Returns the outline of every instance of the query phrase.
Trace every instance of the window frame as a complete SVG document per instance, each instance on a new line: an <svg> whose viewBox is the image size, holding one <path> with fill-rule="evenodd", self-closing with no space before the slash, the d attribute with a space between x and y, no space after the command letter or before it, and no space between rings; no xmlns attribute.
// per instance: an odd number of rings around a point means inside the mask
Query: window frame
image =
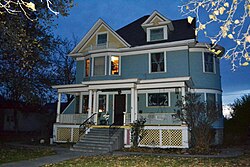
<svg viewBox="0 0 250 167"><path fill-rule="evenodd" d="M216 63L214 54L213 54L210 52L202 52L202 59L203 69L203 73L207 73L210 74L208 73L212 74L216 74ZM206 67L205 62L206 64L205 59L205 53L210 53L213 59L213 72L207 71L206 72Z"/></svg>
<svg viewBox="0 0 250 167"><path fill-rule="evenodd" d="M84 70L84 75L85 77L90 77L91 75L91 61L90 57L86 58L85 61L84 68L85 72ZM88 73L88 76L86 75L87 73L86 71L87 67L87 60L89 60L89 64L88 71L89 69Z"/></svg>
<svg viewBox="0 0 250 167"><path fill-rule="evenodd" d="M146 95L146 107L171 107L171 101L170 98L171 100L170 96L170 94L171 96L170 91L165 91L167 92L147 92ZM149 94L167 94L168 96L168 105L166 106L149 106L148 102L149 98Z"/></svg>
<svg viewBox="0 0 250 167"><path fill-rule="evenodd" d="M106 31L104 32L100 32L96 34L96 45L99 46L103 46L101 45L105 46L104 45L106 46L108 42L109 36L108 37L108 32ZM106 43L102 43L98 44L98 36L101 35L102 35L105 34L107 35L107 38Z"/></svg>
<svg viewBox="0 0 250 167"><path fill-rule="evenodd" d="M168 38L168 29L166 25L164 26L159 26L147 28L147 42L152 42L156 41L167 40ZM163 39L150 40L152 39L150 38L151 36L151 30L157 29L161 29L162 27L163 31Z"/></svg>
<svg viewBox="0 0 250 167"><path fill-rule="evenodd" d="M149 55L149 72L150 74L153 73L151 74L160 73L166 73L167 71L167 64L166 51L160 51L156 52L150 52ZM151 58L152 54L156 54L154 53L165 53L163 54L164 56L164 60L163 58L164 62L164 71L156 72L152 72L152 65Z"/></svg>
<svg viewBox="0 0 250 167"><path fill-rule="evenodd" d="M94 77L103 76L107 75L107 68L106 70L107 66L107 62L106 64L107 60L107 56L94 56L96 57L92 57L92 61L91 76ZM104 70L105 68L104 73L103 75L97 75L93 74L95 73L95 65L94 67L95 63L95 58L101 58L99 57L104 57Z"/></svg>
<svg viewBox="0 0 250 167"><path fill-rule="evenodd" d="M120 76L121 74L121 56L119 55L109 55L109 75L114 76ZM112 74L111 65L111 57L113 56L117 56L119 58L119 62L118 67L119 65L118 70L118 74Z"/></svg>

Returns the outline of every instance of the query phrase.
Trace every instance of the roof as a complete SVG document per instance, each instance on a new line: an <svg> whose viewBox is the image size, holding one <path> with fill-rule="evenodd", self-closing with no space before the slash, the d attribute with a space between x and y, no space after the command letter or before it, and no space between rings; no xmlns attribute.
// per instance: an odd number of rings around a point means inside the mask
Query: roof
<svg viewBox="0 0 250 167"><path fill-rule="evenodd" d="M147 42L146 36L146 32L144 30L141 25L147 20L150 15L146 15L125 26L121 28L116 31L123 39L129 43L132 47L137 46L152 44L158 43L169 42L177 41L182 40L195 39L195 25L196 21L194 20L190 25L187 20L188 19L173 20L172 22L174 29L173 31L169 31L168 34L168 39L166 40L161 41Z"/></svg>

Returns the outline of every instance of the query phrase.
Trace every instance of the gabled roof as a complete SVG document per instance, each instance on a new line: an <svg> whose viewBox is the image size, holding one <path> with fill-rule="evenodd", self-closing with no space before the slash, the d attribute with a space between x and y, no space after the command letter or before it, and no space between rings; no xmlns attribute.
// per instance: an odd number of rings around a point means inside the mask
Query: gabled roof
<svg viewBox="0 0 250 167"><path fill-rule="evenodd" d="M70 54L78 53L81 48L84 47L84 46L91 38L102 25L109 30L109 32L113 34L119 41L125 45L125 46L130 47L130 44L128 43L118 34L104 21L101 19L99 19L94 25L83 38L76 47L72 50Z"/></svg>
<svg viewBox="0 0 250 167"><path fill-rule="evenodd" d="M166 40L151 42L147 42L146 32L144 30L141 25L147 21L150 16L146 15L123 27L117 30L116 32L133 47L135 46L139 46L151 44L169 42L177 41L181 40L196 39L195 32L195 27L196 21L194 20L190 25L187 20L188 19L173 20L171 21L173 25L174 29L173 31L168 31L168 39Z"/></svg>
<svg viewBox="0 0 250 167"><path fill-rule="evenodd" d="M165 17L157 11L154 11L147 19L145 22L143 22L141 26L144 28L145 27L153 26L152 25L152 23L150 22L154 21L152 20L156 18L160 20L160 24L165 25L163 24L167 24L170 30L172 31L174 28L172 24L172 21L169 19Z"/></svg>

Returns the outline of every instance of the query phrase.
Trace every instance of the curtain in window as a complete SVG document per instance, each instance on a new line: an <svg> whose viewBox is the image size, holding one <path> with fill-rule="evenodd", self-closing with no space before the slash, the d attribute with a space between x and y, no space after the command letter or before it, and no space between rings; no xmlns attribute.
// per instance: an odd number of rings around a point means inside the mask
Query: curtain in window
<svg viewBox="0 0 250 167"><path fill-rule="evenodd" d="M151 56L151 72L164 72L164 53L162 52L160 53L152 53Z"/></svg>

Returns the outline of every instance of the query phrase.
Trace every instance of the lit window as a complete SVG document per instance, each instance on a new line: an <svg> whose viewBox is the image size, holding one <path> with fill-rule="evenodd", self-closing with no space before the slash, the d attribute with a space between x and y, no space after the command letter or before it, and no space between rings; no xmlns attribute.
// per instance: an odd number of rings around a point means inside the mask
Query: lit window
<svg viewBox="0 0 250 167"><path fill-rule="evenodd" d="M159 28L155 29L151 29L150 32L150 41L160 40L164 39L164 33L163 28Z"/></svg>
<svg viewBox="0 0 250 167"><path fill-rule="evenodd" d="M94 75L105 75L105 57L95 57L94 60Z"/></svg>
<svg viewBox="0 0 250 167"><path fill-rule="evenodd" d="M212 53L206 52L204 54L204 72L209 72L214 73L214 57Z"/></svg>
<svg viewBox="0 0 250 167"><path fill-rule="evenodd" d="M159 52L161 53L151 53L151 71L149 72L164 72L165 70L164 54L164 52Z"/></svg>
<svg viewBox="0 0 250 167"><path fill-rule="evenodd" d="M110 64L111 75L119 75L119 56L111 56L111 66Z"/></svg>
<svg viewBox="0 0 250 167"><path fill-rule="evenodd" d="M98 105L99 103L98 112L106 112L106 95L99 95L99 101Z"/></svg>
<svg viewBox="0 0 250 167"><path fill-rule="evenodd" d="M89 77L90 75L90 59L86 59L85 64L85 77Z"/></svg>
<svg viewBox="0 0 250 167"><path fill-rule="evenodd" d="M148 104L149 108L151 106L169 106L169 94L167 93L148 93Z"/></svg>
<svg viewBox="0 0 250 167"><path fill-rule="evenodd" d="M107 42L107 33L103 34L98 34L97 37L97 45L100 45L108 43Z"/></svg>

